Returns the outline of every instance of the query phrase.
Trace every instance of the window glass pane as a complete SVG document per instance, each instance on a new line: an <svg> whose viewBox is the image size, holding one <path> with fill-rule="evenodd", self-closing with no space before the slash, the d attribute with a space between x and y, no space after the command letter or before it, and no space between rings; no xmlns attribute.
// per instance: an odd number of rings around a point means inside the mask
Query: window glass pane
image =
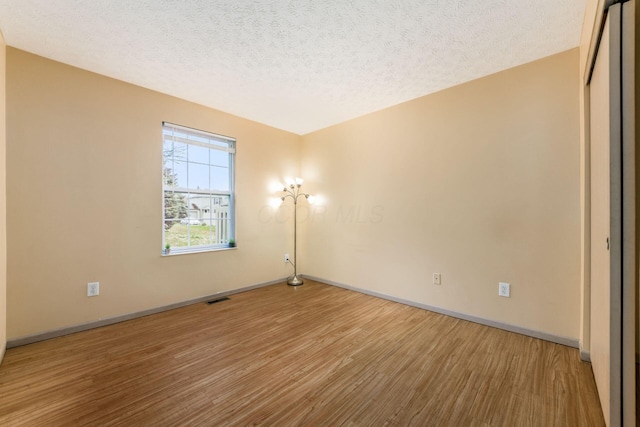
<svg viewBox="0 0 640 427"><path fill-rule="evenodd" d="M166 220L169 209L165 208L165 244L169 244L174 248L182 248L197 245L207 244L208 236L204 229L207 228L199 217L200 207L202 205L201 196L187 193L181 193L177 192L173 193L175 198L179 198L178 202L179 210L178 217L173 219L170 222ZM165 206L167 203L167 192L165 192Z"/></svg>
<svg viewBox="0 0 640 427"><path fill-rule="evenodd" d="M229 191L229 169L220 167L210 167L210 178L211 176L210 184L210 188L214 190L225 191Z"/></svg>
<svg viewBox="0 0 640 427"><path fill-rule="evenodd" d="M172 141L168 141L164 140L163 143L163 186L168 186L172 187L175 186L175 174L173 171L173 145Z"/></svg>
<svg viewBox="0 0 640 427"><path fill-rule="evenodd" d="M173 147L172 154L175 161L180 161L184 162L187 161L187 153L188 151L187 144L182 143L178 142L174 142Z"/></svg>
<svg viewBox="0 0 640 427"><path fill-rule="evenodd" d="M165 244L169 244L173 248L183 248L189 246L189 226L182 224L183 219L181 221L172 226L171 228L165 231Z"/></svg>
<svg viewBox="0 0 640 427"><path fill-rule="evenodd" d="M173 157L173 145L172 141L163 140L163 157L165 161L170 161Z"/></svg>
<svg viewBox="0 0 640 427"><path fill-rule="evenodd" d="M209 155L210 149L194 145L190 145L188 148L188 161L191 162L206 164L209 164Z"/></svg>
<svg viewBox="0 0 640 427"><path fill-rule="evenodd" d="M180 224L183 219L187 217L187 193L164 191L164 223L165 243L169 244L173 247L178 247L185 246L189 243L186 237L181 235Z"/></svg>
<svg viewBox="0 0 640 427"><path fill-rule="evenodd" d="M212 223L213 214L212 203L213 203L211 195L206 195L208 196L203 196L202 203L202 207L201 218L204 223L210 226Z"/></svg>
<svg viewBox="0 0 640 427"><path fill-rule="evenodd" d="M188 236L188 246L198 246L210 244L209 231L209 227L203 217L204 210L209 206L209 195L189 194L188 197L188 217L180 221L180 226L184 231L182 232Z"/></svg>
<svg viewBox="0 0 640 427"><path fill-rule="evenodd" d="M186 188L188 186L188 182L187 163L185 162L174 161L173 164L174 167L172 172L175 176L175 186L180 187Z"/></svg>
<svg viewBox="0 0 640 427"><path fill-rule="evenodd" d="M177 185L177 177L176 175L171 168L166 166L163 169L163 186L168 187L176 187Z"/></svg>
<svg viewBox="0 0 640 427"><path fill-rule="evenodd" d="M227 167L229 163L229 153L222 151L217 150L213 149L215 150L210 150L211 159L210 162L211 165Z"/></svg>
<svg viewBox="0 0 640 427"><path fill-rule="evenodd" d="M174 248L228 243L229 235L229 196L213 196L165 191L165 243L169 244Z"/></svg>
<svg viewBox="0 0 640 427"><path fill-rule="evenodd" d="M209 166L196 163L188 163L188 168L189 178L188 185L190 189L209 189Z"/></svg>
<svg viewBox="0 0 640 427"><path fill-rule="evenodd" d="M216 196L218 195L212 197L212 213L211 218L214 234L214 244L221 244L228 243L228 239L230 238L229 231L230 230L228 222L228 218L230 217L229 202L229 196Z"/></svg>
<svg viewBox="0 0 640 427"><path fill-rule="evenodd" d="M212 199L211 195L201 196L201 213L200 213L203 226L206 227L207 240L207 244L214 244L215 229L214 222L212 217L213 213L212 206Z"/></svg>

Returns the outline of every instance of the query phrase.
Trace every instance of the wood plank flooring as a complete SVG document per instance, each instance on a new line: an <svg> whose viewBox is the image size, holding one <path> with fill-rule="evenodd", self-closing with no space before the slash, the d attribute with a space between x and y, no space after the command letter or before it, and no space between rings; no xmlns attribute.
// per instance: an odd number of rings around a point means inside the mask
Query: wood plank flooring
<svg viewBox="0 0 640 427"><path fill-rule="evenodd" d="M575 349L487 327L307 280L304 286L294 288L282 283L232 296L230 300L211 305L203 303L9 350L0 368L0 425L5 426L122 426L233 426L237 425L322 426L604 426L590 364L581 362Z"/></svg>

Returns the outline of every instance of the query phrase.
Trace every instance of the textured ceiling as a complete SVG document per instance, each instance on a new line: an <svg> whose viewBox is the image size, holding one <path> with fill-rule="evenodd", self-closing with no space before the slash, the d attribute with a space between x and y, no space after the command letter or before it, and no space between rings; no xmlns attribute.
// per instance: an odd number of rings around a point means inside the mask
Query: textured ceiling
<svg viewBox="0 0 640 427"><path fill-rule="evenodd" d="M205 105L299 134L303 134L480 77L578 46L586 0L241 0L0 0L0 27L8 45L75 66Z"/></svg>

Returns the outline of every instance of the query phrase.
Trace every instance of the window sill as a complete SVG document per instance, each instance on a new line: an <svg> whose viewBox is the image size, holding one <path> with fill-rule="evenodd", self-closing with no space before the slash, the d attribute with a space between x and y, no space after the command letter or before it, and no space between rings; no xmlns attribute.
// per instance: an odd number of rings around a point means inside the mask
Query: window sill
<svg viewBox="0 0 640 427"><path fill-rule="evenodd" d="M169 257L183 255L203 253L210 252L215 252L233 250L237 249L237 246L229 247L231 246L222 246L218 247L207 247L199 249L180 250L176 251L172 250L169 254L162 253L161 256L164 257Z"/></svg>

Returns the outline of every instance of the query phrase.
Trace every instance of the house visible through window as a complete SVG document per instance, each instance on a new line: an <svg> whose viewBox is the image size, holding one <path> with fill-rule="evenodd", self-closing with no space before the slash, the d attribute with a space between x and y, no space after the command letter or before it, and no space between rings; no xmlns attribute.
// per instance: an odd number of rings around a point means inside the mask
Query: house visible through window
<svg viewBox="0 0 640 427"><path fill-rule="evenodd" d="M170 245L171 253L195 252L226 247L234 235L234 173L235 139L164 122L163 127L163 195L164 199L163 218L163 247Z"/></svg>

